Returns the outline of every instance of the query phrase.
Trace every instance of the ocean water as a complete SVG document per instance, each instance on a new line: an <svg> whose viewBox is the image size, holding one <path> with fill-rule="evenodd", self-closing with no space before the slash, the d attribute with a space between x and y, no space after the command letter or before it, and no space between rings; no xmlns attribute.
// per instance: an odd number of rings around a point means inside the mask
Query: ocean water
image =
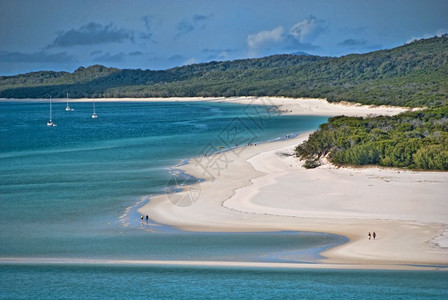
<svg viewBox="0 0 448 300"><path fill-rule="evenodd" d="M341 242L340 237L318 234L272 233L250 234L197 234L179 231L152 223L142 225L134 207L152 195L165 192L172 182L171 168L184 159L240 145L271 140L298 132L315 129L327 117L290 117L280 116L264 107L235 105L222 103L96 103L97 119L91 119L92 103L71 103L75 111L65 112L65 103L53 103L53 119L57 127L48 127L49 103L0 103L0 226L0 257L122 258L131 259L172 259L281 260L276 253L302 250L306 248L325 247Z"/></svg>
<svg viewBox="0 0 448 300"><path fill-rule="evenodd" d="M96 103L97 119L91 119L92 103L72 103L73 111L65 112L65 103L53 103L53 117L56 127L45 126L49 116L49 104L31 102L0 102L0 258L12 257L35 258L201 260L288 262L315 262L322 250L344 242L344 237L320 233L279 232L275 233L193 233L180 231L151 221L147 224L141 223L135 209L154 195L173 188L171 168L185 159L246 144L269 141L302 132L316 129L328 117L295 116L280 116L265 107L218 103L102 103ZM390 289L382 290L383 278L394 277L401 288L393 289L391 295L399 296L406 287L416 290L415 278L422 278L421 297L438 295L433 291L446 292L438 286L441 274L424 272L392 273L341 271L285 271L232 269L110 266L81 266L13 265L0 265L1 298L21 299L76 298L187 298L188 293L195 298L211 298L219 285L228 287L223 297L256 295L260 289L269 291L256 298L299 297L303 286L304 296L312 298L315 288L335 294L356 292L374 295L388 295ZM374 284L355 286L352 281L359 272ZM432 284L426 283L432 278L439 278ZM279 284L284 288L275 288L273 283ZM321 298L328 296L323 293L317 295ZM338 289L348 285L349 290Z"/></svg>
<svg viewBox="0 0 448 300"><path fill-rule="evenodd" d="M445 272L407 271L365 271L343 270L314 270L260 269L192 267L141 267L119 266L88 266L68 265L62 266L46 265L32 266L10 265L0 265L0 277L1 281L0 298L5 299L177 299L448 299L448 277Z"/></svg>

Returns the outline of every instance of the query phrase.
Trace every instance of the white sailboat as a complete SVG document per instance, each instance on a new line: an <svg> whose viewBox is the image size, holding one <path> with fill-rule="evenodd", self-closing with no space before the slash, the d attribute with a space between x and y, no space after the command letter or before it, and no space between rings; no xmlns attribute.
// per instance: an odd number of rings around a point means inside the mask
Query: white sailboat
<svg viewBox="0 0 448 300"><path fill-rule="evenodd" d="M98 116L95 111L95 103L93 98L93 111L92 118L98 118Z"/></svg>
<svg viewBox="0 0 448 300"><path fill-rule="evenodd" d="M47 126L53 126L51 127L57 126L52 120L52 98L50 95L50 118L48 122L47 121Z"/></svg>
<svg viewBox="0 0 448 300"><path fill-rule="evenodd" d="M74 109L70 108L68 102L68 92L67 95L66 106L65 110L68 111L74 111Z"/></svg>

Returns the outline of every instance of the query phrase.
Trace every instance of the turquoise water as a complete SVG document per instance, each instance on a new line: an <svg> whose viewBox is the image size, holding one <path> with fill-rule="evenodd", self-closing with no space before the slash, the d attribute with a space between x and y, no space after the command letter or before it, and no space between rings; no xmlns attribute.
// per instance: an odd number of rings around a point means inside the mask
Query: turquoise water
<svg viewBox="0 0 448 300"><path fill-rule="evenodd" d="M279 253L285 253L286 261L291 261L291 252L307 249L324 248L342 242L340 237L319 234L273 233L245 234L198 234L178 231L150 222L149 226L142 226L135 210L127 210L148 196L164 192L172 180L169 169L183 159L197 156L205 152L222 151L217 145L227 148L237 143L241 145L276 139L291 133L315 129L327 117L281 117L265 108L219 103L96 103L97 120L91 118L92 103L72 103L75 111L65 112L65 103L53 103L53 117L56 127L46 127L49 103L0 103L0 141L0 216L1 232L0 257L124 258L131 259L260 260L282 260Z"/></svg>
<svg viewBox="0 0 448 300"><path fill-rule="evenodd" d="M2 265L0 269L1 288L0 299L176 299L448 299L448 277L445 272L406 271L360 271L338 270L309 270L214 268L160 267L100 266L78 266L74 265L60 266L38 266Z"/></svg>
<svg viewBox="0 0 448 300"><path fill-rule="evenodd" d="M135 210L136 205L147 200L148 196L164 192L172 186L171 168L184 159L230 147L278 139L287 135L315 129L328 117L307 117L277 116L275 112L262 107L217 103L96 103L97 120L91 118L91 103L73 103L74 112L66 112L64 103L53 103L53 119L57 127L47 127L48 103L0 103L0 257L114 259L204 260L290 262L314 262L322 250L346 241L343 237L320 233L279 232L275 233L196 233L184 232L152 222L142 225ZM397 273L387 272L257 270L200 268L169 268L117 266L91 266L1 265L0 270L0 298L24 299L73 298L213 298L214 292L226 298L238 296L264 298L332 298L336 295L352 295L360 292L365 299L372 295L405 297L407 288L420 297L446 295L446 290L440 287L447 279L438 273L418 272ZM354 284L352 278L365 277L366 283ZM395 278L392 283L385 278Z"/></svg>

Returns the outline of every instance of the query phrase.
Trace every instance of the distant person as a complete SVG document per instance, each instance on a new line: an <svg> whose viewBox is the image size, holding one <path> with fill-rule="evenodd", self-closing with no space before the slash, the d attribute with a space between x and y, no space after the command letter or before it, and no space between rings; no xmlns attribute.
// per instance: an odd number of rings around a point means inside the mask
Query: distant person
<svg viewBox="0 0 448 300"><path fill-rule="evenodd" d="M371 240L371 236L372 236L370 232L369 231L368 236L369 240Z"/></svg>
<svg viewBox="0 0 448 300"><path fill-rule="evenodd" d="M146 221L148 224L149 217L150 216L146 215Z"/></svg>
<svg viewBox="0 0 448 300"><path fill-rule="evenodd" d="M375 241L376 237L376 232L373 232L373 238Z"/></svg>
<svg viewBox="0 0 448 300"><path fill-rule="evenodd" d="M143 223L143 215L141 215L141 220Z"/></svg>

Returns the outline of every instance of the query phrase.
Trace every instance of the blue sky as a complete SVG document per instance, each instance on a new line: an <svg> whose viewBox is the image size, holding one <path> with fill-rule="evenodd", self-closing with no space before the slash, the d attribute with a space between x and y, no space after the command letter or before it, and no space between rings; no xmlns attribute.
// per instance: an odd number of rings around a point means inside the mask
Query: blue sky
<svg viewBox="0 0 448 300"><path fill-rule="evenodd" d="M448 32L448 1L444 0L337 0L331 1L249 0L229 1L201 0L192 1L156 0L139 1L95 0L90 1L80 0L0 0L0 75L9 75L40 70L74 71L77 67L98 64L117 68L164 69L188 64L220 60L230 60L265 56L274 54L303 52L326 56L339 56L351 53L364 53L376 50L395 47L419 38L430 37Z"/></svg>

